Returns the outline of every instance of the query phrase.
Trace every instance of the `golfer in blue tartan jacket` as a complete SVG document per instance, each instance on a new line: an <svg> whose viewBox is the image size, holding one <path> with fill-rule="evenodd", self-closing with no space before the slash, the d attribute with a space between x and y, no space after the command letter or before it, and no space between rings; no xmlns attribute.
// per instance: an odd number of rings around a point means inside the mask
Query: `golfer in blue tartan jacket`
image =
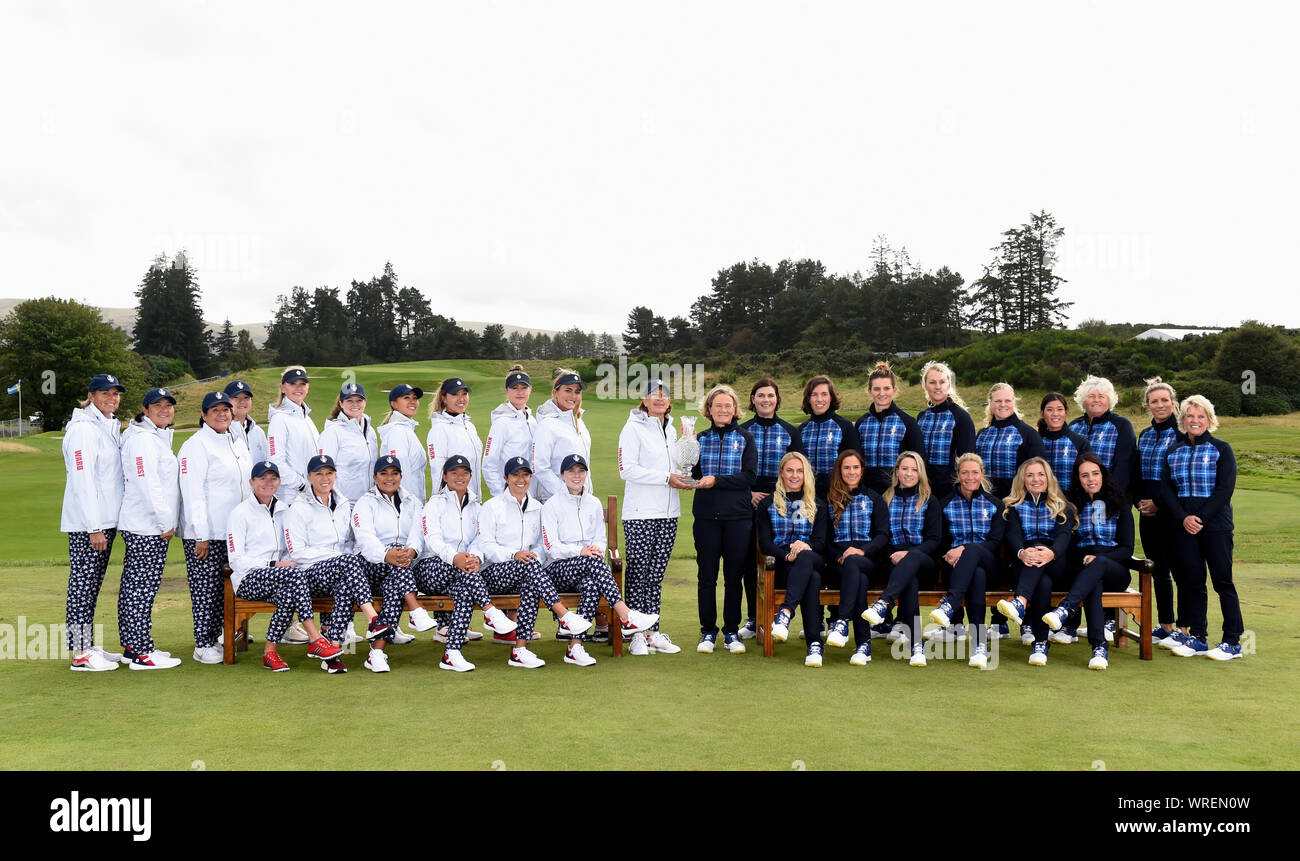
<svg viewBox="0 0 1300 861"><path fill-rule="evenodd" d="M1013 479L1024 462L1033 457L1044 457L1045 453L1040 435L1024 421L1018 407L1014 390L1008 383L997 383L991 387L985 414L986 425L976 437L976 450L984 461L987 476L993 485L995 495L1002 497L1009 495Z"/></svg>
<svg viewBox="0 0 1300 861"><path fill-rule="evenodd" d="M1138 525L1144 553L1154 563L1153 584L1158 624L1151 633L1153 641L1160 643L1169 637L1179 619L1185 619L1181 605L1176 617L1171 566L1176 524L1171 515L1159 502L1167 452L1171 445L1184 437L1178 428L1177 397L1172 386L1157 377L1148 380L1143 397L1144 406L1151 416L1151 424L1139 434L1137 443L1140 473L1134 480L1133 501L1139 512Z"/></svg>
<svg viewBox="0 0 1300 861"><path fill-rule="evenodd" d="M1224 662L1242 656L1240 641L1244 628L1232 574L1234 522L1231 501L1236 479L1236 464L1233 450L1226 442L1211 435L1219 427L1212 402L1198 394L1182 400L1180 425L1187 438L1172 444L1166 456L1166 473L1162 481L1162 506L1170 512L1175 522L1174 575L1188 615L1188 632L1172 651L1183 656L1203 655ZM1211 582L1219 596L1223 620L1223 641L1212 650L1208 646L1207 596L1205 576L1207 566Z"/></svg>
<svg viewBox="0 0 1300 861"><path fill-rule="evenodd" d="M808 380L803 391L802 411L811 417L798 428L804 452L814 472L816 493L822 497L827 493L834 464L840 453L849 450L861 450L860 438L854 425L839 415L840 400L830 377L819 375Z"/></svg>
<svg viewBox="0 0 1300 861"><path fill-rule="evenodd" d="M723 633L728 650L737 653L746 650L739 635L743 570L753 533L753 509L750 490L755 480L757 455L753 437L736 422L740 412L735 392L727 385L713 387L706 397L700 412L710 422L709 427L697 434L700 457L691 474L698 482L693 501L693 535L696 547L699 613L702 634L696 651L712 653L717 637L716 583L720 561L724 579Z"/></svg>
<svg viewBox="0 0 1300 861"><path fill-rule="evenodd" d="M1087 437L1066 428L1068 406L1064 395L1057 392L1050 392L1041 400L1038 427L1047 459L1064 492L1070 490L1075 462L1079 455L1091 450Z"/></svg>
<svg viewBox="0 0 1300 861"><path fill-rule="evenodd" d="M1130 421L1112 411L1118 402L1118 396L1109 380L1098 377L1087 377L1074 393L1076 402L1084 412L1083 416L1070 424L1070 430L1087 437L1092 449L1111 473L1117 486L1127 493L1134 475L1134 466L1137 455L1135 433Z"/></svg>
<svg viewBox="0 0 1300 861"><path fill-rule="evenodd" d="M867 467L867 485L880 494L889 488L894 465L899 453L904 450L921 452L924 447L924 440L917 422L893 403L897 389L897 379L888 362L879 362L871 372L868 385L874 403L855 423Z"/></svg>
<svg viewBox="0 0 1300 861"><path fill-rule="evenodd" d="M975 451L976 434L973 421L955 387L955 376L946 363L930 361L922 368L922 382L929 406L918 414L916 421L922 436L927 475L933 492L942 499L953 495L956 479L956 461L961 455Z"/></svg>

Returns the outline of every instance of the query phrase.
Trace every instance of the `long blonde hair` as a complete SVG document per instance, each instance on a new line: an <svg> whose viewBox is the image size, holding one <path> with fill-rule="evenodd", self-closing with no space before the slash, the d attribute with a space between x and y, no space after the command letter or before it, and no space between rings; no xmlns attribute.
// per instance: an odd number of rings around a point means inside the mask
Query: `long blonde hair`
<svg viewBox="0 0 1300 861"><path fill-rule="evenodd" d="M570 375L580 376L575 370L566 368L557 368L553 375L551 400L559 407L560 405L556 399L555 393L558 388L559 381L563 376ZM582 389L580 389L577 395L577 403L573 409L575 429L577 426L577 420L581 418L584 413L582 406Z"/></svg>
<svg viewBox="0 0 1300 861"><path fill-rule="evenodd" d="M1027 499L1024 476L1029 466L1035 464L1043 466L1049 484L1046 493L1047 507L1057 522L1066 522L1073 513L1073 507L1064 496L1050 464L1043 457L1031 457L1021 464L1013 480L1010 494L1005 500L1004 519L1011 509Z"/></svg>
<svg viewBox="0 0 1300 861"><path fill-rule="evenodd" d="M992 409L992 397L995 392L1005 389L1013 392L1013 411L1015 416L1023 421L1024 417L1019 406L1019 397L1014 395L1014 389L1009 383L1003 382L998 382L993 385L989 391L984 413L985 426L991 426L994 420Z"/></svg>
<svg viewBox="0 0 1300 861"><path fill-rule="evenodd" d="M956 390L956 384L955 375L950 366L943 362L932 360L923 365L921 376L921 382L927 403L931 406L936 406L934 402L930 401L928 389L925 389L925 381L930 371L934 370L942 374L948 382L948 396L956 405L966 408L966 404Z"/></svg>
<svg viewBox="0 0 1300 861"><path fill-rule="evenodd" d="M895 489L900 486L898 478L898 468L904 459L909 458L913 459L918 472L917 499L915 511L922 511L931 497L931 491L925 467L925 463L921 455L913 451L903 451L897 456L891 479L891 483L882 496L887 505L891 504L895 494Z"/></svg>
<svg viewBox="0 0 1300 861"><path fill-rule="evenodd" d="M294 370L299 370L306 374L306 368L300 365L293 365L285 367L282 372L282 376ZM281 406L285 397L285 393L283 389L283 381L280 385L279 396L275 404L277 408Z"/></svg>
<svg viewBox="0 0 1300 861"><path fill-rule="evenodd" d="M800 462L804 471L804 477L801 500L802 501L801 514L808 522L814 521L817 510L817 505L814 476L810 462L804 455L798 452L788 452L781 460L778 467L778 475L775 490L773 494L773 505L780 516L785 517L787 513L787 496L781 476L782 469L790 460L796 460Z"/></svg>

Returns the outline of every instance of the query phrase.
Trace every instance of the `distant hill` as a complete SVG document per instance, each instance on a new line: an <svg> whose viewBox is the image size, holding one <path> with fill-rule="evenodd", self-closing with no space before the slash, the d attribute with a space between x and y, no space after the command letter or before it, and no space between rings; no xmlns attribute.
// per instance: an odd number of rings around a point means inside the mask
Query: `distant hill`
<svg viewBox="0 0 1300 861"><path fill-rule="evenodd" d="M136 310L132 308L99 307L100 315L105 321L130 334L134 325ZM232 321L232 328L236 332L242 329L248 330L253 341L259 348L264 344L267 334L267 322L254 322L238 323ZM558 330L549 330L504 324L506 337L517 331L523 334L531 333L535 335L545 334L551 336L558 334ZM457 324L480 335L489 323L457 319ZM13 298L0 298L0 317L6 316L14 306L26 300ZM224 321L205 321L207 328L215 333L221 329ZM620 340L620 335L615 335L616 340Z"/></svg>

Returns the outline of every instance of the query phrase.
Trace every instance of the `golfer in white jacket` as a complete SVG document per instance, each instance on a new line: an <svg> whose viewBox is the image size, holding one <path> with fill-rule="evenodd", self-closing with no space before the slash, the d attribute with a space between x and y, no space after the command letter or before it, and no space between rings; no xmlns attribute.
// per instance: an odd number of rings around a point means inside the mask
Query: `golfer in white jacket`
<svg viewBox="0 0 1300 861"><path fill-rule="evenodd" d="M340 492L350 500L360 499L373 485L372 468L378 455L378 436L365 411L367 402L364 388L359 383L351 382L342 386L337 400L318 440L319 452L333 457L338 468L337 483Z"/></svg>
<svg viewBox="0 0 1300 861"><path fill-rule="evenodd" d="M183 443L178 454L181 509L179 531L185 556L187 581L191 598L195 644L193 659L199 663L220 664L224 657L217 641L222 629L224 606L223 568L227 563L226 538L229 514L252 492L248 480L253 465L247 446L232 432L233 416L231 398L221 391L213 391L204 396L199 430Z"/></svg>
<svg viewBox="0 0 1300 861"><path fill-rule="evenodd" d="M393 456L405 465L402 474L402 486L423 504L428 498L425 479L427 460L426 446L419 441L416 432L419 423L415 419L423 393L421 388L402 383L394 387L389 393L390 412L378 429L381 453Z"/></svg>
<svg viewBox="0 0 1300 861"><path fill-rule="evenodd" d="M119 454L121 431L120 423L114 416L126 387L113 374L98 374L90 380L87 399L73 413L65 428L62 449L67 474L60 529L68 535L70 565L66 605L67 647L73 652L72 671L98 672L115 670L123 655L103 652L93 641L94 613L115 537L123 493L123 477Z"/></svg>
<svg viewBox="0 0 1300 861"><path fill-rule="evenodd" d="M520 365L514 365L508 373L505 382L507 400L492 411L490 429L485 445L482 459L485 482L492 497L504 494L506 482L503 470L506 463L515 458L523 458L531 463L533 438L536 426L536 419L528 405L532 392L530 377Z"/></svg>
<svg viewBox="0 0 1300 861"><path fill-rule="evenodd" d="M591 436L582 418L582 395L585 385L577 373L568 369L561 369L553 382L552 397L538 409L532 456L535 479L533 491L539 501L545 502L552 496L568 493L560 476L562 464L567 456L577 454L589 463L591 455ZM584 485L586 493L595 494L588 474Z"/></svg>
<svg viewBox="0 0 1300 861"><path fill-rule="evenodd" d="M431 476L442 477L444 464L449 457L459 455L469 463L471 471L469 489L476 500L482 500L481 476L482 443L475 426L466 412L469 404L470 389L462 378L452 377L443 381L431 407L429 415L430 425L426 440Z"/></svg>
<svg viewBox="0 0 1300 861"><path fill-rule="evenodd" d="M268 459L276 464L282 478L276 495L287 505L292 505L300 493L307 493L307 462L320 453L319 432L310 417L310 408L304 403L310 386L306 371L300 366L290 366L282 375L279 400L268 408Z"/></svg>
<svg viewBox="0 0 1300 861"><path fill-rule="evenodd" d="M242 380L235 380L226 385L224 392L231 400L234 416L230 431L247 446L253 462L263 461L269 458L268 440L265 430L257 424L250 414L253 406L253 392L248 383Z"/></svg>

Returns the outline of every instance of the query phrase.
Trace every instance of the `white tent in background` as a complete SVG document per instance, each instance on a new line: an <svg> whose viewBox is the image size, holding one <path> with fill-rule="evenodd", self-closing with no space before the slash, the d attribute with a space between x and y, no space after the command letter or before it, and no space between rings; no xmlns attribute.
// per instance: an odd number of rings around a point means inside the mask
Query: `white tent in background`
<svg viewBox="0 0 1300 861"><path fill-rule="evenodd" d="M1217 329L1189 329L1167 328L1152 328L1134 336L1134 339L1181 340L1188 335L1203 335L1218 334L1223 330Z"/></svg>

